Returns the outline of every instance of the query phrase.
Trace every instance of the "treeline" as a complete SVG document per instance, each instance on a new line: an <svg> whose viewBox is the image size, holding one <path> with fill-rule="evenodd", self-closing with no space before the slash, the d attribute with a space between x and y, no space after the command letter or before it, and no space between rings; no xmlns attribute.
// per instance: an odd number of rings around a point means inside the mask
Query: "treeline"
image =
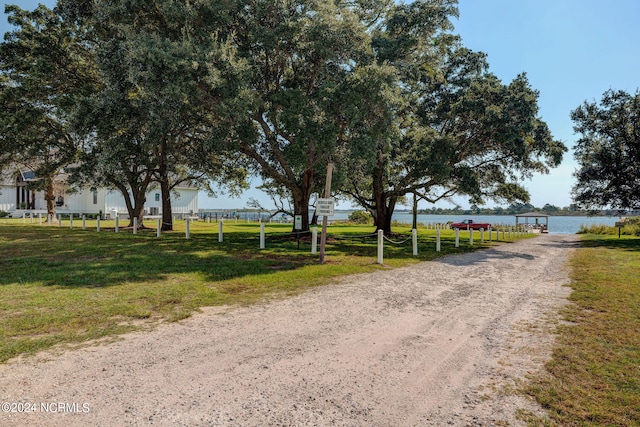
<svg viewBox="0 0 640 427"><path fill-rule="evenodd" d="M505 207L482 208L477 206L471 206L470 209L463 209L459 207L447 208L439 208L422 209L418 212L422 214L443 215L511 215L522 214L532 212L539 212L554 216L618 216L622 213L616 209L600 210L587 210L581 209L575 204L561 208L550 204L546 204L542 207L536 207L530 204L515 203Z"/></svg>
<svg viewBox="0 0 640 427"><path fill-rule="evenodd" d="M453 20L458 14L456 0L368 1L244 0L229 2L156 0L150 8L147 2L59 0L53 11L42 5L31 11L7 5L8 20L15 28L0 45L0 167L13 163L34 171L39 179L28 186L44 189L50 212L54 210L55 177L63 176L75 187L108 187L122 192L131 218L142 219L146 190L151 184L161 188L163 228L172 228L170 194L176 186L187 183L212 190L242 191L256 175L283 212L303 217L302 229L308 229L309 210L325 192L327 169L334 170L329 193L352 201L371 213L378 228L390 232L393 209L410 195L433 203L460 194L476 204L527 202L530 196L518 182L520 177L548 171L560 163L567 147L552 137L546 123L538 117L538 94L523 73L505 84L490 72L486 55L466 48L453 30Z"/></svg>

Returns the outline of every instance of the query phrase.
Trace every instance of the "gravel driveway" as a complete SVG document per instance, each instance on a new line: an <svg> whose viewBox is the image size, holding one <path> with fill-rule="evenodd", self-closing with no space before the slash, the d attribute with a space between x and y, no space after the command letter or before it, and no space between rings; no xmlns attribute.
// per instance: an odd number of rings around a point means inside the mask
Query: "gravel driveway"
<svg viewBox="0 0 640 427"><path fill-rule="evenodd" d="M298 296L249 307L207 309L185 321L161 325L151 331L133 333L116 342L60 352L50 352L0 365L0 402L5 402L0 417L1 426L113 426L136 425L181 426L431 426L519 425L514 413L519 407L541 414L535 405L512 391L528 373L538 371L549 357L553 336L552 323L569 293L566 260L579 238L573 235L546 235L535 238L403 268L346 277L331 285L317 288Z"/></svg>

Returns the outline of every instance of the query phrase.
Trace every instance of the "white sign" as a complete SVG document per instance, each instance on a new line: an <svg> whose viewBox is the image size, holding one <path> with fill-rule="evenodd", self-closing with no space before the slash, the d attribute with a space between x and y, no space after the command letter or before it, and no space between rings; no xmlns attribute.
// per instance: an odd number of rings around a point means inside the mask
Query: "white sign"
<svg viewBox="0 0 640 427"><path fill-rule="evenodd" d="M295 215L294 220L294 229L297 230L301 230L302 228L302 215Z"/></svg>
<svg viewBox="0 0 640 427"><path fill-rule="evenodd" d="M317 215L322 216L334 216L334 208L335 200L332 198L328 198L326 199L317 199L316 207L316 211Z"/></svg>

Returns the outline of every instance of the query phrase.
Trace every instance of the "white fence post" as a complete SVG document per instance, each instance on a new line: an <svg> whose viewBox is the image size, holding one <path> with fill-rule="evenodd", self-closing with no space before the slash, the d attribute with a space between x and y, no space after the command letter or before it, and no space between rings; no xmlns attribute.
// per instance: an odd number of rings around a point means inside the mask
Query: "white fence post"
<svg viewBox="0 0 640 427"><path fill-rule="evenodd" d="M40 213L38 214L39 218L39 225L42 225L42 214Z"/></svg>
<svg viewBox="0 0 640 427"><path fill-rule="evenodd" d="M59 227L62 227L62 219L61 214L58 214L58 223Z"/></svg>
<svg viewBox="0 0 640 427"><path fill-rule="evenodd" d="M185 235L186 239L190 239L190 218L187 217L186 219L185 230Z"/></svg>
<svg viewBox="0 0 640 427"><path fill-rule="evenodd" d="M380 229L378 230L377 253L377 263L379 264L383 264L383 249L384 231Z"/></svg>
<svg viewBox="0 0 640 427"><path fill-rule="evenodd" d="M440 234L441 232L439 228L436 232L436 251L439 252L441 251L441 238Z"/></svg>
<svg viewBox="0 0 640 427"><path fill-rule="evenodd" d="M97 218L97 232L100 232L101 228L101 223L100 225L101 219L99 215Z"/></svg>
<svg viewBox="0 0 640 427"><path fill-rule="evenodd" d="M455 231L455 248L459 248L459 228L456 228Z"/></svg>
<svg viewBox="0 0 640 427"><path fill-rule="evenodd" d="M489 238L490 243L492 240L492 228L493 227L489 226L488 230Z"/></svg>
<svg viewBox="0 0 640 427"><path fill-rule="evenodd" d="M413 256L417 256L418 254L417 234L417 230L416 229L412 229L412 240L413 252Z"/></svg>
<svg viewBox="0 0 640 427"><path fill-rule="evenodd" d="M260 249L265 249L266 246L265 241L265 225L266 224L262 223L260 225ZM316 228L316 232L317 234L317 230Z"/></svg>
<svg viewBox="0 0 640 427"><path fill-rule="evenodd" d="M481 227L480 230L481 240L481 242L483 245L485 240L484 235L484 230L485 232L484 228Z"/></svg>
<svg viewBox="0 0 640 427"><path fill-rule="evenodd" d="M223 242L223 221L221 220L219 221L218 238L218 242Z"/></svg>
<svg viewBox="0 0 640 427"><path fill-rule="evenodd" d="M469 229L470 236L469 237L470 246L473 246L473 234L474 230L470 228Z"/></svg>
<svg viewBox="0 0 640 427"><path fill-rule="evenodd" d="M86 230L86 215L83 214L82 217L82 229L85 230Z"/></svg>
<svg viewBox="0 0 640 427"><path fill-rule="evenodd" d="M139 218L135 217L133 219L133 234L137 234L138 223L138 219Z"/></svg>
<svg viewBox="0 0 640 427"><path fill-rule="evenodd" d="M317 227L313 227L312 232L311 252L313 255L317 254L317 243L318 229Z"/></svg>
<svg viewBox="0 0 640 427"><path fill-rule="evenodd" d="M157 221L157 237L161 237L161 230L162 222L161 218L158 218Z"/></svg>
<svg viewBox="0 0 640 427"><path fill-rule="evenodd" d="M70 216L70 229L73 229L73 213L71 213Z"/></svg>

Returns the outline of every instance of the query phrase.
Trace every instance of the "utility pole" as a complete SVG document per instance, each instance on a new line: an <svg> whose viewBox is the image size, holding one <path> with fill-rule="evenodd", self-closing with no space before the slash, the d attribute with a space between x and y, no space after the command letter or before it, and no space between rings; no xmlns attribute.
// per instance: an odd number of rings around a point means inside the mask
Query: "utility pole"
<svg viewBox="0 0 640 427"><path fill-rule="evenodd" d="M323 215L320 251L320 263L323 264L324 260L326 241L326 237L328 221L328 215ZM324 198L330 198L331 194L331 188L332 174L334 166L333 162L329 161L327 166L327 170L325 187L325 191Z"/></svg>

